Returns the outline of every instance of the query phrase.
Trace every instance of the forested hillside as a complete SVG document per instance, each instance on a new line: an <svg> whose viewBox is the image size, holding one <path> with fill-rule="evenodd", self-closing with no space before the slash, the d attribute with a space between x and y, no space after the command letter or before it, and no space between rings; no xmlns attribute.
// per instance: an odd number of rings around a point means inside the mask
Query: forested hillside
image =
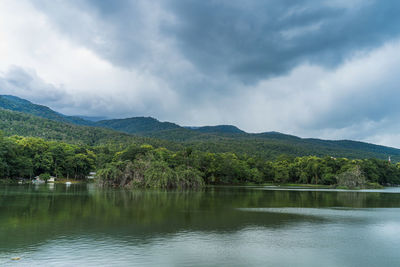
<svg viewBox="0 0 400 267"><path fill-rule="evenodd" d="M153 118L149 117L136 117L132 118L120 119L107 120L97 121L96 126L109 128L120 131L128 133L135 134L145 135L146 133L157 132L170 129L180 129L181 127L176 124L168 122L161 122Z"/></svg>
<svg viewBox="0 0 400 267"><path fill-rule="evenodd" d="M184 127L198 132L207 133L218 133L223 134L221 133L230 134L246 133L235 126L231 125L218 125L217 126L213 126L193 127Z"/></svg>
<svg viewBox="0 0 400 267"><path fill-rule="evenodd" d="M78 117L71 116L67 116L54 111L48 107L41 105L34 104L24 99L19 98L15 96L7 95L0 95L0 107L4 109L21 112L33 115L40 117L62 122L67 122L82 125L95 125L90 121L88 121Z"/></svg>
<svg viewBox="0 0 400 267"><path fill-rule="evenodd" d="M10 110L16 110L21 112L0 110L0 129L7 135L34 136L52 140L57 140L76 144L80 143L91 145L110 143L126 144L132 142L143 144L147 143L157 147L162 146L174 150L184 147L191 147L197 150L207 152L231 152L256 156L265 159L274 159L283 154L295 157L312 155L322 157L326 156L351 158L355 159L376 158L386 160L390 155L394 162L400 161L400 150L392 148L348 140L338 141L332 141L316 139L306 139L275 132L270 132L255 134L246 133L234 126L228 125L197 127L182 127L176 124L168 122L162 122L150 117L139 117L124 119L105 120L97 122L88 121L75 117L71 117L60 114L44 106L36 105L28 101L12 96L0 96L0 107Z"/></svg>
<svg viewBox="0 0 400 267"><path fill-rule="evenodd" d="M73 144L95 145L104 144L126 145L131 143L146 144L151 144L155 146L162 146L174 149L181 147L181 145L166 141L132 135L103 128L76 125L69 123L65 123L42 118L24 113L5 110L0 109L0 130L7 136L17 135L21 136L38 137L50 140L60 141Z"/></svg>

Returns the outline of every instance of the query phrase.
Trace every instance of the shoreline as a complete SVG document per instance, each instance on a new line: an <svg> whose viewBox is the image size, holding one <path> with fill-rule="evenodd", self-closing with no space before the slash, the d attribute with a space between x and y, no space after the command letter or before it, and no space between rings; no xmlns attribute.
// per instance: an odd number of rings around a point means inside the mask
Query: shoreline
<svg viewBox="0 0 400 267"><path fill-rule="evenodd" d="M386 187L399 187L396 185L382 185L375 183L370 183L362 187L357 187L353 188L344 186L332 185L310 184L282 183L284 184L272 183L264 183L260 184L250 183L244 183L240 184L208 184L203 187L226 187L224 186L233 187L247 187L251 186L258 187L276 187L301 188L324 189L334 189L351 190L374 189L382 189ZM93 180L81 180L61 178L53 182L45 182L39 184L66 184L93 183ZM33 179L0 179L0 185L23 184L21 185L28 184L32 184Z"/></svg>

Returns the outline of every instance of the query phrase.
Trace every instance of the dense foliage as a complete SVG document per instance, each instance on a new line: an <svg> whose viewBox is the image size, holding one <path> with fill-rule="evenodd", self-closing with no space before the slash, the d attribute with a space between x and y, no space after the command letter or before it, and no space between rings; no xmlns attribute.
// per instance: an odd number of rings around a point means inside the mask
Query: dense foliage
<svg viewBox="0 0 400 267"><path fill-rule="evenodd" d="M272 161L282 154L286 154L297 157L312 155L320 157L330 156L339 158L344 157L354 159L372 158L387 159L390 154L393 161L400 161L400 150L393 148L352 141L333 141L314 139L306 139L274 132L269 132L257 134L252 134L244 132L234 126L226 125L199 127L191 127L185 128L173 123L159 121L149 117L141 117L109 120L97 122L88 121L77 117L66 116L56 112L47 107L34 104L26 100L13 96L0 96L0 107L8 110L0 110L0 129L7 135L31 136L77 144L96 145L109 143L126 145L131 143L150 144L156 147L165 147L176 152L188 147L205 152L221 153L230 152L240 155L249 155Z"/></svg>
<svg viewBox="0 0 400 267"><path fill-rule="evenodd" d="M65 116L50 109L13 96L0 96L0 117L0 128L3 132L0 136L0 179L7 179L41 177L45 180L51 176L81 179L85 178L90 171L98 170L99 184L106 185L132 187L193 188L209 184L230 184L295 183L331 185L346 187L364 187L370 184L400 184L400 175L399 166L384 161L390 154L395 163L400 160L400 150L366 143L350 141L330 141L315 139L306 139L274 132L255 134L246 133L233 126L226 125L195 128L185 128L175 124L144 117L96 122L87 122L81 118Z"/></svg>
<svg viewBox="0 0 400 267"><path fill-rule="evenodd" d="M131 143L127 146L106 144L96 146L76 145L55 141L46 141L40 138L15 136L7 137L0 136L0 179L30 178L40 175L44 177L53 176L67 178L83 179L92 171L98 170L98 180L101 185L132 187L191 188L200 187L206 184L257 184L270 183L285 184L292 183L330 185L335 185L352 188L357 187L361 188L373 184L400 184L400 164L392 164L386 161L375 159L352 160L344 158L326 157L322 158L313 156L295 157L282 155L273 161L267 161L262 158L231 153L212 153L186 148L176 151L169 150L165 148L137 143Z"/></svg>
<svg viewBox="0 0 400 267"><path fill-rule="evenodd" d="M32 178L36 176L47 177L51 175L58 177L81 179L85 178L95 167L96 161L96 156L90 148L82 146L72 145L64 143L52 141L48 141L38 138L29 138L13 136L9 138L5 138L0 134L0 178Z"/></svg>
<svg viewBox="0 0 400 267"><path fill-rule="evenodd" d="M118 144L125 144L133 142L142 144L149 143L155 146L164 146L170 149L177 149L181 148L181 145L166 141L131 135L124 133L97 127L81 126L42 118L24 113L0 109L0 130L7 136L17 135L22 136L39 137L48 140L60 141L75 144L83 145Z"/></svg>
<svg viewBox="0 0 400 267"><path fill-rule="evenodd" d="M187 187L200 186L200 176L205 184L256 184L271 183L284 184L293 183L327 185L334 185L346 188L361 188L371 186L394 184L400 184L400 165L392 164L386 161L376 159L350 160L345 158L319 157L311 156L295 158L283 155L274 161L266 161L257 157L239 156L233 153L213 153L196 151L189 148L176 152L161 148L154 148L150 146L143 146L131 145L125 149L114 154L111 163L107 163L106 167L101 169L98 173L101 183L116 186L165 187Z"/></svg>
<svg viewBox="0 0 400 267"><path fill-rule="evenodd" d="M174 129L181 128L180 126L173 123L167 122L161 122L151 117L135 117L133 118L104 120L96 122L96 126L109 128L120 131L133 134L142 134L150 132L156 132L170 129Z"/></svg>
<svg viewBox="0 0 400 267"><path fill-rule="evenodd" d="M274 133L264 133L255 138L240 134L227 134L220 136L195 132L188 129L174 129L155 132L147 135L159 138L153 138L128 134L98 127L82 126L45 119L28 114L0 109L0 128L6 136L14 135L39 137L48 140L60 141L74 144L95 146L107 144L119 145L125 147L131 143L142 144L150 144L155 147L165 147L173 151L178 151L190 146L195 150L216 153L234 153L241 156L248 155L267 160L275 160L281 153L297 157L312 155L322 157L326 156L355 158L375 158L386 159L390 154L395 162L400 158L400 150L358 142L348 141L327 141L302 139L295 137ZM198 136L187 140L188 134ZM165 139L172 139L176 141L170 141Z"/></svg>

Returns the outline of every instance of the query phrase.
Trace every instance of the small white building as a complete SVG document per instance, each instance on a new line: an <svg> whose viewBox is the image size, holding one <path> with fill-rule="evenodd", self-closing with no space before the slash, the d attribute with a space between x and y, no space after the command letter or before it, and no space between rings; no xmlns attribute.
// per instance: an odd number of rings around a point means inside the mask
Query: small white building
<svg viewBox="0 0 400 267"><path fill-rule="evenodd" d="M94 179L96 175L96 172L91 172L90 172L88 177L87 175L87 179Z"/></svg>

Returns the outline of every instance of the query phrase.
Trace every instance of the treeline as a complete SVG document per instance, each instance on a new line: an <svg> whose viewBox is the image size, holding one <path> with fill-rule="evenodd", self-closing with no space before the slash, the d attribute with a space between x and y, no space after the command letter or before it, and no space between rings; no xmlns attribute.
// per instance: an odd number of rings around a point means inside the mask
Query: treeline
<svg viewBox="0 0 400 267"><path fill-rule="evenodd" d="M173 152L163 148L154 148L150 146L140 146L132 145L121 151L116 153L111 163L99 171L99 178L105 184L121 186L153 186L150 177L169 177L171 184L164 183L162 187L173 187L175 180L181 179L180 172L185 169L188 173L187 177L201 177L205 184L224 185L253 184L262 184L266 183L287 184L293 183L300 184L334 185L345 188L364 188L369 186L386 185L395 185L400 184L400 165L376 159L351 160L344 158L325 157L321 158L313 156L301 157L292 157L283 155L272 161L266 161L260 158L245 156L238 156L233 153L214 153L202 152L188 148L178 152Z"/></svg>
<svg viewBox="0 0 400 267"><path fill-rule="evenodd" d="M283 155L272 161L265 160L260 157L241 155L229 152L225 153L213 153L196 150L187 147L178 151L172 151L165 148L148 145L132 144L128 145L110 144L96 146L80 145L74 145L56 141L46 141L40 138L14 136L10 137L4 137L0 134L0 179L30 178L43 174L66 178L84 179L92 171L97 171L98 181L100 185L131 187L187 188L200 187L206 184L221 185L260 184L270 183L283 184L297 183L304 184L333 185L351 188L361 188L373 185L400 185L400 165L377 159L371 159L353 160L342 158L308 156L304 157L293 157Z"/></svg>
<svg viewBox="0 0 400 267"><path fill-rule="evenodd" d="M91 170L95 169L96 165L96 156L94 152L87 147L74 145L53 141L46 141L40 138L26 137L22 137L14 136L5 138L0 132L0 178L4 179L27 178L32 178L36 176L44 174L51 175L58 177L81 179L85 178Z"/></svg>

